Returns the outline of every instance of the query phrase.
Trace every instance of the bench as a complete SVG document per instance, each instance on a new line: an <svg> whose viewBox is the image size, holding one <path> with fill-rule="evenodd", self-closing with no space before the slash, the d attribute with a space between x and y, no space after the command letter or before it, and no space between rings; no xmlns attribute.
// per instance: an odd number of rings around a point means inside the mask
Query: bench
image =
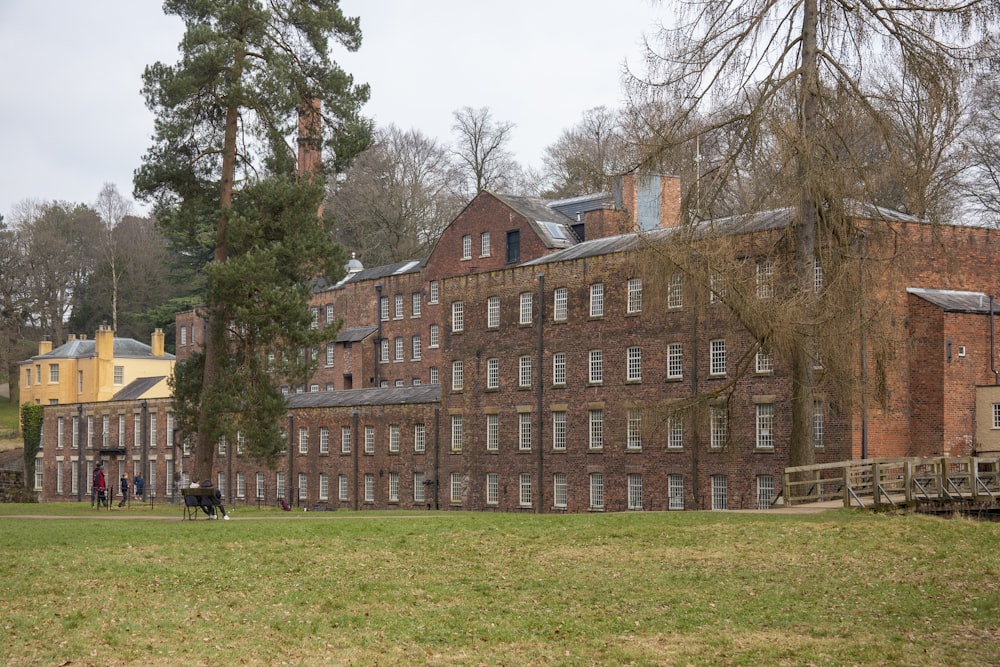
<svg viewBox="0 0 1000 667"><path fill-rule="evenodd" d="M216 489L212 487L207 488L182 488L181 491L184 502L184 512L183 519L196 520L203 505L212 505L216 504L215 495Z"/></svg>

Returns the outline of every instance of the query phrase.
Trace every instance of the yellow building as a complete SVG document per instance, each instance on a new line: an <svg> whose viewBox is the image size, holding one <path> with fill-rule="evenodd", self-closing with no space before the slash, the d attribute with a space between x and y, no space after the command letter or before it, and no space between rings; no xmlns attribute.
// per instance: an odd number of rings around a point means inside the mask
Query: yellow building
<svg viewBox="0 0 1000 667"><path fill-rule="evenodd" d="M110 327L102 325L92 341L83 336L73 336L64 344L54 349L50 341L40 341L38 355L20 363L20 401L45 405L76 403L91 403L111 400L123 388L139 378L160 378L144 394L143 398L162 398L170 396L170 389L166 381L172 374L175 361L175 356L164 352L164 335L161 329L156 329L151 338L151 346L129 338L116 338Z"/></svg>

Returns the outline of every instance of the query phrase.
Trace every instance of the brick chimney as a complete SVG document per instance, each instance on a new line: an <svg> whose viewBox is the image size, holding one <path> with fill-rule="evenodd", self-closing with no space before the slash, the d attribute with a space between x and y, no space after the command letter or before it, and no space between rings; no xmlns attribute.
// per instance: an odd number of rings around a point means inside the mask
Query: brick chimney
<svg viewBox="0 0 1000 667"><path fill-rule="evenodd" d="M679 177L654 174L640 174L632 172L621 177L619 190L615 194L615 202L617 207L629 213L632 231L674 227L680 224L681 216L681 190Z"/></svg>
<svg viewBox="0 0 1000 667"><path fill-rule="evenodd" d="M156 328L151 337L151 355L157 357L162 357L165 353L165 347L164 343L165 339L164 333L161 328Z"/></svg>
<svg viewBox="0 0 1000 667"><path fill-rule="evenodd" d="M53 348L53 344L51 340L46 339L39 342L38 351L38 356L43 355L49 353Z"/></svg>

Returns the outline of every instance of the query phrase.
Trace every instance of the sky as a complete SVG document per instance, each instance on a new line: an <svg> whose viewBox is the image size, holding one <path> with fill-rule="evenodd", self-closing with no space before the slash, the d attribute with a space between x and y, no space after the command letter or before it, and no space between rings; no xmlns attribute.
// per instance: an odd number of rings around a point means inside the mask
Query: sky
<svg viewBox="0 0 1000 667"><path fill-rule="evenodd" d="M669 4L643 0L506 0L502 3L470 0L340 0L346 15L360 16L364 42L356 54L335 48L331 56L358 81L371 85L371 99L362 112L378 124L418 130L441 141L451 141L452 112L465 107L488 107L496 120L515 123L511 149L522 165L540 168L544 149L580 120L586 110L602 105L617 109L623 102L621 78L625 65L641 69L644 35L653 35ZM151 143L154 119L141 94L141 73L152 62L176 63L183 24L175 17L163 15L160 0L0 0L0 213L11 223L21 202L28 200L92 204L105 183L114 183L122 195L131 198L133 173ZM137 202L136 213L146 209Z"/></svg>

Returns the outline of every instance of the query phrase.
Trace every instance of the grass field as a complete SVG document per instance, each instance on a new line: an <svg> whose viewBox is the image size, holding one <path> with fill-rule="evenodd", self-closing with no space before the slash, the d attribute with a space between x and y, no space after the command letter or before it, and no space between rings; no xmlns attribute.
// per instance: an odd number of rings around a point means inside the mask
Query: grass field
<svg viewBox="0 0 1000 667"><path fill-rule="evenodd" d="M21 447L23 443L17 431L19 420L19 404L12 402L0 397L0 451L16 447Z"/></svg>
<svg viewBox="0 0 1000 667"><path fill-rule="evenodd" d="M628 513L558 516L463 513L291 513L242 507L233 521L179 522L180 508L163 506L99 512L76 504L0 505L0 595L3 665L183 665L274 664L401 665L988 665L1000 662L1000 524L837 511L814 515L714 513ZM42 512L60 518L32 518Z"/></svg>

